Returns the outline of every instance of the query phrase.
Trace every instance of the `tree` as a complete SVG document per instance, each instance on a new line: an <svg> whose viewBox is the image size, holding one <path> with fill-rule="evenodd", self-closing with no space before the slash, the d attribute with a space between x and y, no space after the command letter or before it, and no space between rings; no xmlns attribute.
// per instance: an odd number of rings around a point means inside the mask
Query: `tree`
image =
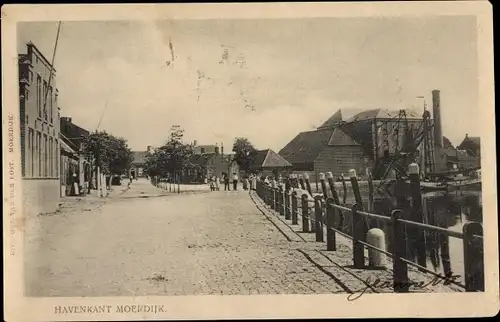
<svg viewBox="0 0 500 322"><path fill-rule="evenodd" d="M237 137L239 138L235 138L232 151L235 153L234 160L238 165L240 169L248 173L250 170L255 158L257 151L247 138Z"/></svg>
<svg viewBox="0 0 500 322"><path fill-rule="evenodd" d="M100 167L102 173L109 175L114 174L118 175L123 173L130 168L130 166L133 160L133 153L129 148L126 140L122 138L113 136L105 131L97 131L87 136L84 142L84 151L88 153L92 153L96 159L95 165Z"/></svg>
<svg viewBox="0 0 500 322"><path fill-rule="evenodd" d="M175 125L171 128L168 141L163 145L156 149L154 152L147 155L145 164L146 172L150 176L169 177L167 176L173 177L179 174L184 170L192 166L191 161L190 163L193 153L192 145L183 143L184 130L179 125Z"/></svg>

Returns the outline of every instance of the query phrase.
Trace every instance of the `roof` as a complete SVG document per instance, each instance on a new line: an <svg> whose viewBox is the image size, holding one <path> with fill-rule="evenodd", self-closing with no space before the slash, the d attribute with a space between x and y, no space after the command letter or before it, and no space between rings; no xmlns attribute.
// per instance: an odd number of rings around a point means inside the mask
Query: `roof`
<svg viewBox="0 0 500 322"><path fill-rule="evenodd" d="M208 152L210 153L197 154L193 154L190 161L193 165L203 166L212 158L217 155L215 152ZM226 162L230 162L233 158L232 154L223 154L225 155L220 155L222 159Z"/></svg>
<svg viewBox="0 0 500 322"><path fill-rule="evenodd" d="M339 110L332 115L329 119L320 126L318 127L319 129L323 128L336 126L339 122L342 122L342 113L340 108Z"/></svg>
<svg viewBox="0 0 500 322"><path fill-rule="evenodd" d="M319 130L303 132L300 133L282 149L279 151L279 155L284 158L290 163L295 164L313 163L314 161L328 144L334 130L330 129L325 129L323 130Z"/></svg>
<svg viewBox="0 0 500 322"><path fill-rule="evenodd" d="M352 122L359 121L376 118L379 119L388 119L397 118L399 114L400 110L391 110L379 108L377 109L372 109L361 112L348 119L347 122ZM406 113L406 118L413 119L420 119L423 117L415 111L408 109L403 109Z"/></svg>
<svg viewBox="0 0 500 322"><path fill-rule="evenodd" d="M331 137L328 143L329 146L354 146L361 145L357 142L343 130L337 127L338 128L335 128Z"/></svg>
<svg viewBox="0 0 500 322"><path fill-rule="evenodd" d="M133 151L133 160L132 162L133 164L144 163L146 162L145 157L147 156L148 152L146 151Z"/></svg>
<svg viewBox="0 0 500 322"><path fill-rule="evenodd" d="M292 165L286 160L281 156L274 151L270 149L262 150L257 151L253 163L252 168L280 168L291 167Z"/></svg>

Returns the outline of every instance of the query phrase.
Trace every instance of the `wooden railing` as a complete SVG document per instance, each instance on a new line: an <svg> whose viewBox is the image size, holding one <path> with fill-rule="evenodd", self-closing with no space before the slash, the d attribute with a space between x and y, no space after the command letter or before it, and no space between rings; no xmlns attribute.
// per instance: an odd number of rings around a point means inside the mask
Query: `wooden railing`
<svg viewBox="0 0 500 322"><path fill-rule="evenodd" d="M483 231L482 224L477 222L467 222L463 227L463 231L459 232L417 221L408 220L410 211L421 212L418 205L421 199L414 203L416 209L394 209L389 216L364 211L355 174L351 178L351 182L355 196L356 202L351 208L341 205L330 173L328 178L332 197L328 197L325 176L320 179L323 191L322 195L312 196L307 176L298 179L294 175L289 178L287 192L284 184L278 186L275 182L267 183L258 180L256 187L256 193L270 209L274 210L278 216L283 216L287 220L291 220L291 225L299 225L299 216L303 232L315 232L316 242L324 242L324 234L326 230L326 241L327 251L336 251L337 246L336 235L339 234L352 240L353 258L353 267L360 269L365 268L365 247L373 251L384 254L392 259L393 279L393 288L395 292L409 292L408 266L414 266L420 270L441 278L464 289L468 292L484 291L484 274ZM445 237L459 238L463 240L464 264L464 276L462 281L455 281L448 264L445 268L444 276L426 267L424 231L439 233ZM370 232L367 228L365 219L376 219L387 224L390 228L389 232L392 242L392 252L380 248L374 243L367 242L367 236ZM408 245L408 237L407 230L416 230L416 245L417 263L410 260L407 253ZM345 215L351 216L352 224L350 234L342 230Z"/></svg>

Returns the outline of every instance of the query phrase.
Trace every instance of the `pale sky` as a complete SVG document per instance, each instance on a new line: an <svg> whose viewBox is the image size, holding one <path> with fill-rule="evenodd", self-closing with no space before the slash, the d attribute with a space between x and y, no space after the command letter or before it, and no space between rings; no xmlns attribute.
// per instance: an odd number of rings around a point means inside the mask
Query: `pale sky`
<svg viewBox="0 0 500 322"><path fill-rule="evenodd" d="M55 59L61 115L73 117L73 122L91 131L95 130L104 109L100 128L127 139L132 150L145 150L147 145L159 146L167 139L170 126L177 123L185 129L186 141L197 140L199 144L213 144L223 142L228 152L235 137L247 137L258 149L271 148L278 151L301 131L310 130L322 123L339 108L343 109L344 120L362 109L379 108L412 108L423 112L423 102L416 96L424 96L431 108L431 89L441 89L443 132L454 144L459 144L465 135L479 135L477 50L475 17L443 17L428 18L328 18L256 20L186 20L162 21L63 22ZM22 44L30 40L50 59L53 51L58 22L19 23L18 34L18 51L25 52ZM172 60L168 40L173 44L174 61L167 67L167 60ZM228 60L221 64L224 48L228 48Z"/></svg>

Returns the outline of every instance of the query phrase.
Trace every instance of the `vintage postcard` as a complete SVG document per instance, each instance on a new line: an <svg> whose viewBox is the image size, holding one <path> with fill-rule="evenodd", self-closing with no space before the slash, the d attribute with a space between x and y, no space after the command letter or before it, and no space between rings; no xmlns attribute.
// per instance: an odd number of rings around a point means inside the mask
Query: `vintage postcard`
<svg viewBox="0 0 500 322"><path fill-rule="evenodd" d="M122 320L380 317L436 317L493 316L499 311L499 294L492 7L487 1L402 2L95 5L11 5L2 7L2 80L5 321L91 321Z"/></svg>

